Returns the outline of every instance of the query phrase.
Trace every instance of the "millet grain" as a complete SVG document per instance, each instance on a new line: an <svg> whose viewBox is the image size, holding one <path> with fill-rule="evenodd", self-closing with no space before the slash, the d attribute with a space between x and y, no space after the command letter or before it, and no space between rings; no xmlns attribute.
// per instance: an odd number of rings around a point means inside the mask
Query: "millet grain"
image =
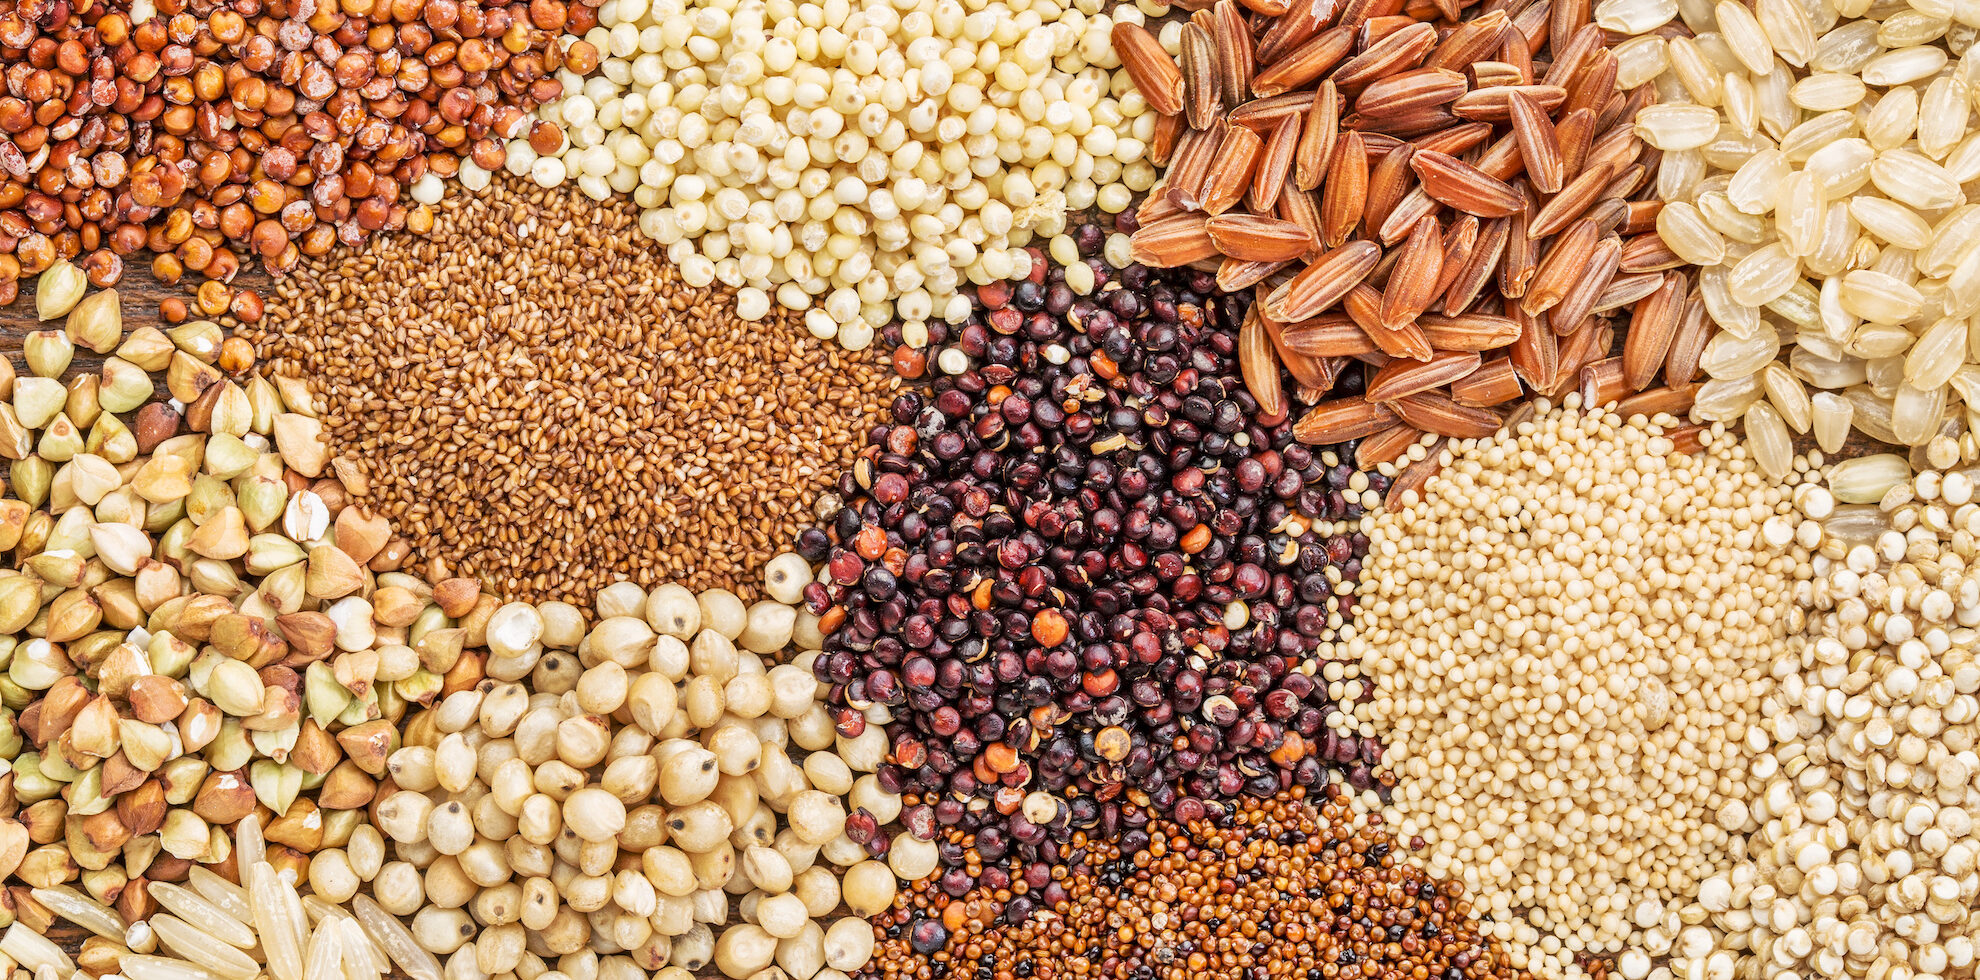
<svg viewBox="0 0 1980 980"><path fill-rule="evenodd" d="M737 321L728 289L687 287L660 253L636 236L637 209L503 178L482 195L445 201L428 238L394 237L306 264L303 274L286 278L255 339L274 371L308 378L319 396L329 442L370 482L370 503L426 553L512 597L587 602L594 590L616 579L728 588L753 599L760 566L791 540L817 494L837 477L897 384L881 359L808 338L796 323Z"/></svg>

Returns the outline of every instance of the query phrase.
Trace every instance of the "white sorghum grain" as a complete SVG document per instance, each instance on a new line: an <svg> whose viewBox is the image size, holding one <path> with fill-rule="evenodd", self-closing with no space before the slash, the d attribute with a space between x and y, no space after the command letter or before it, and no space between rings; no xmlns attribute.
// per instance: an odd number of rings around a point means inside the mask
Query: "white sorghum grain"
<svg viewBox="0 0 1980 980"><path fill-rule="evenodd" d="M858 349L895 316L913 326L936 317L958 322L970 312L961 286L1025 275L1030 238L1060 233L1066 210L1096 206L1118 212L1157 176L1145 154L1157 119L1120 67L1108 37L1115 19L1144 19L1133 6L1103 12L1099 0L1060 3L838 0L607 0L585 40L606 55L599 73L564 78L566 98L542 109L543 118L562 121L570 140L543 158L520 139L510 144L508 168L548 186L572 177L593 199L629 192L642 210L639 228L666 247L692 286L720 282L737 288L738 316L755 321L777 306L801 312L811 334Z"/></svg>
<svg viewBox="0 0 1980 980"><path fill-rule="evenodd" d="M1361 667L1348 692L1372 684L1372 696L1354 710L1356 734L1386 736L1385 761L1397 780L1388 814L1400 838L1423 837L1427 869L1464 880L1522 966L1544 976L1572 976L1577 954L1615 955L1639 940L1632 909L1671 902L1735 860L1725 807L1751 798L1759 703L1774 688L1769 669L1790 650L1798 559L1760 533L1787 508L1785 491L1766 479L1721 430L1707 431L1703 455L1678 453L1659 427L1604 411L1582 412L1574 395L1565 407L1490 438L1453 444L1438 476L1371 520L1357 622L1345 655Z"/></svg>
<svg viewBox="0 0 1980 980"><path fill-rule="evenodd" d="M847 876L848 899L894 895L896 871L926 875L931 864L865 861L882 822L900 813L900 799L871 780L880 759L828 728L819 740L792 731L826 691L810 672L821 638L813 613L770 600L747 607L723 589L694 594L671 584L649 591L620 581L597 590L589 629L576 610L562 602L505 603L486 617L489 683L453 693L406 721L404 741L385 761L398 790L377 807L389 857L405 868L407 898L387 908L414 917L410 931L420 946L449 960L467 954L489 976L513 971L526 950L598 959L580 971L606 977L622 959L647 972L662 967L699 924L713 927L711 953L721 969L754 972L773 954L801 966L824 958L826 929L834 925L840 868L870 866ZM439 780L455 745L469 747L480 762L465 769L466 785L450 790ZM811 582L814 571L790 554L771 560L772 574ZM894 837L892 854L915 857L934 846L904 834ZM494 933L513 922L529 933L529 946ZM881 721L864 731L886 751Z"/></svg>
<svg viewBox="0 0 1980 980"><path fill-rule="evenodd" d="M1763 783L1738 816L1745 860L1700 883L1687 902L1669 909L1646 937L1646 954L1669 955L1673 976L1705 977L1722 968L1741 976L1914 977L1969 975L1975 959L1976 925L1971 915L1980 881L1975 872L1980 846L1973 815L1980 806L1975 748L1980 739L1980 635L1980 570L1974 569L1980 510L1971 500L1973 471L1926 471L1890 487L1880 504L1840 504L1822 485L1805 484L1794 491L1796 535L1812 543L1812 577L1794 590L1808 622L1789 658L1776 667L1777 686L1765 698L1758 730L1766 747L1750 767Z"/></svg>

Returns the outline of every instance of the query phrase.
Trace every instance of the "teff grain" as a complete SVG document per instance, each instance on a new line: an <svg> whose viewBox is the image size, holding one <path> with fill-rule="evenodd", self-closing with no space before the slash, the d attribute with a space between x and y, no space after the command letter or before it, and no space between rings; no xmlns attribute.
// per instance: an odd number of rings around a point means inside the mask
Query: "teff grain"
<svg viewBox="0 0 1980 980"><path fill-rule="evenodd" d="M636 232L636 208L501 180L484 194L447 201L428 238L390 237L310 263L284 282L254 338L276 372L307 378L319 397L330 441L370 482L371 503L427 553L513 597L587 602L594 589L621 578L755 592L756 570L790 541L816 495L844 467L895 384L883 362L813 340L797 324L738 321L726 289L690 287Z"/></svg>

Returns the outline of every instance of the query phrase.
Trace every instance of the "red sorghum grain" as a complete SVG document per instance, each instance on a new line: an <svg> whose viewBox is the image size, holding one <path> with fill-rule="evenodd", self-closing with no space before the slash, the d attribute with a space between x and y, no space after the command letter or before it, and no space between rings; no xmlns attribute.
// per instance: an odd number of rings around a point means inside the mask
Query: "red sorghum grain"
<svg viewBox="0 0 1980 980"><path fill-rule="evenodd" d="M689 287L636 229L637 209L621 202L593 203L575 189L545 190L505 177L487 193L445 201L429 238L394 236L309 264L282 282L254 336L274 371L307 378L319 397L329 441L369 485L369 503L413 541L415 550L482 578L506 597L586 601L594 589L619 579L755 592L763 562L788 546L819 493L843 470L896 385L880 354L854 354L812 338L788 318L754 324L737 321L728 289Z"/></svg>
<svg viewBox="0 0 1980 980"><path fill-rule="evenodd" d="M1271 800L1248 800L1225 820L1199 819L1186 827L1161 819L1151 824L1147 848L1131 854L1122 845L1073 835L1079 863L1053 869L1044 881L993 874L991 882L957 886L946 877L929 878L900 897L891 913L875 920L880 940L863 980L991 980L1083 978L1174 980L1281 978L1296 980L1395 977L1429 980L1530 980L1495 942L1482 936L1461 883L1438 880L1407 861L1376 817L1358 816L1337 784L1316 809L1299 787Z"/></svg>

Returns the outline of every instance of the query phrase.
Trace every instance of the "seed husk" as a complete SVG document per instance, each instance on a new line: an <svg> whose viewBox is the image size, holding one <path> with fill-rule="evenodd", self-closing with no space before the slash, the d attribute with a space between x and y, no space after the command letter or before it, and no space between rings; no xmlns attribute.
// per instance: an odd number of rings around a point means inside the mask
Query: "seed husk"
<svg viewBox="0 0 1980 980"><path fill-rule="evenodd" d="M1293 222L1244 214L1230 214L1211 217L1203 224L1215 251L1233 259L1262 262L1281 262L1301 257L1317 243L1306 229Z"/></svg>
<svg viewBox="0 0 1980 980"><path fill-rule="evenodd" d="M1198 214L1178 214L1145 226L1132 237L1131 247L1134 260L1153 267L1166 268L1186 265L1218 256L1219 250L1209 231L1208 219Z"/></svg>
<svg viewBox="0 0 1980 980"><path fill-rule="evenodd" d="M1392 329L1415 320L1428 307L1435 296L1442 270L1443 249L1440 226L1434 217L1425 216L1417 222L1407 241L1399 251L1382 296L1379 313L1382 324Z"/></svg>
<svg viewBox="0 0 1980 980"><path fill-rule="evenodd" d="M1374 268L1381 258L1381 248L1372 242L1356 241L1330 252L1310 264L1301 272L1267 297L1265 314L1281 321L1295 321L1317 316L1337 303Z"/></svg>
<svg viewBox="0 0 1980 980"><path fill-rule="evenodd" d="M1468 89L1464 74L1443 68L1429 67L1396 73L1380 78L1364 87L1354 103L1356 111L1365 116L1401 116L1417 111L1441 106L1455 100Z"/></svg>
<svg viewBox="0 0 1980 980"><path fill-rule="evenodd" d="M1277 419L1283 417L1286 407L1278 363L1271 350L1271 343L1262 319L1262 315L1254 304L1241 325L1238 336L1238 357L1241 374L1247 389L1259 403L1258 413L1261 419Z"/></svg>
<svg viewBox="0 0 1980 980"><path fill-rule="evenodd" d="M1366 354L1377 350L1377 346L1368 333L1348 315L1329 314L1281 326L1282 343L1287 350L1309 357L1320 358Z"/></svg>
<svg viewBox="0 0 1980 980"><path fill-rule="evenodd" d="M1441 352L1427 361L1418 362L1398 359L1378 370L1365 387L1365 396L1372 401L1390 401L1458 382L1477 370L1482 362L1479 354L1472 352Z"/></svg>
<svg viewBox="0 0 1980 980"><path fill-rule="evenodd" d="M1403 143L1392 148L1371 166L1368 181L1368 189L1362 218L1364 234L1373 229L1384 245L1391 244L1414 225L1414 217L1398 229L1389 224L1391 215L1415 188L1417 183L1409 164L1414 154L1414 144Z"/></svg>
<svg viewBox="0 0 1980 980"><path fill-rule="evenodd" d="M1231 127L1219 148L1206 176L1201 198L1201 209L1213 217L1223 214L1245 197L1248 188L1253 187L1253 175L1258 166L1264 148L1262 140L1255 131L1244 127Z"/></svg>
<svg viewBox="0 0 1980 980"><path fill-rule="evenodd" d="M1225 109L1233 108L1250 94L1254 70L1254 43L1250 28L1236 0L1218 0L1212 7L1212 37L1219 80L1218 90Z"/></svg>
<svg viewBox="0 0 1980 980"><path fill-rule="evenodd" d="M1555 242L1538 264L1533 280L1521 299L1521 309L1529 315L1536 316L1551 309L1560 302L1593 259L1600 231L1591 221L1581 221Z"/></svg>
<svg viewBox="0 0 1980 980"><path fill-rule="evenodd" d="M1355 461L1357 467L1364 470L1372 470L1380 464L1393 461L1402 455L1422 438L1423 432L1407 425L1398 424L1363 439L1356 450Z"/></svg>
<svg viewBox="0 0 1980 980"><path fill-rule="evenodd" d="M1578 175L1535 214L1526 230L1528 238L1539 239L1551 236L1564 229L1581 217L1603 192L1613 176L1612 168L1606 164L1600 164Z"/></svg>
<svg viewBox="0 0 1980 980"><path fill-rule="evenodd" d="M1695 384L1654 388L1641 391L1620 400L1616 406L1617 414L1627 418L1633 415L1653 416L1661 413L1681 417L1688 413L1694 403L1699 385Z"/></svg>
<svg viewBox="0 0 1980 980"><path fill-rule="evenodd" d="M1520 209L1524 203L1522 196L1504 183L1448 154L1427 150L1419 150L1410 157L1410 166L1422 181L1424 190L1433 198L1460 211L1483 218L1505 217Z"/></svg>
<svg viewBox="0 0 1980 980"><path fill-rule="evenodd" d="M1319 187L1333 156L1334 147L1338 136L1339 98L1334 81L1328 78L1321 83L1300 134L1295 153L1294 180L1299 191L1311 191Z"/></svg>
<svg viewBox="0 0 1980 980"><path fill-rule="evenodd" d="M1688 297L1683 275L1669 272L1658 290L1636 304L1630 330L1624 339L1623 368L1626 381L1633 391L1643 391L1663 369Z"/></svg>
<svg viewBox="0 0 1980 980"><path fill-rule="evenodd" d="M1363 138L1359 132L1348 132L1337 144L1322 190L1321 217L1324 242L1330 248L1338 248L1364 219L1369 176L1367 159Z"/></svg>
<svg viewBox="0 0 1980 980"><path fill-rule="evenodd" d="M1437 31L1430 23L1412 23L1367 46L1365 50L1343 64L1333 77L1337 84L1344 88L1359 87L1408 67L1418 65L1436 45Z"/></svg>
<svg viewBox="0 0 1980 980"><path fill-rule="evenodd" d="M1389 321L1382 313L1383 295L1365 282L1356 286L1343 301L1343 306L1354 323L1362 329L1381 352L1389 356L1417 360L1428 360L1433 354L1432 346L1418 323L1411 319Z"/></svg>
<svg viewBox="0 0 1980 980"><path fill-rule="evenodd" d="M1156 38L1140 25L1117 21L1111 28L1110 39L1116 54L1151 108L1164 115L1174 115L1182 110L1183 83L1181 74L1175 63L1162 49Z"/></svg>
<svg viewBox="0 0 1980 980"><path fill-rule="evenodd" d="M1221 75L1217 70L1214 43L1209 32L1195 22L1183 27L1181 46L1181 71L1184 105L1190 127L1198 130L1209 128L1214 114L1220 109L1221 97L1220 91Z"/></svg>
<svg viewBox="0 0 1980 980"><path fill-rule="evenodd" d="M1468 407L1490 407L1506 403L1520 397L1524 391L1510 357L1501 357L1485 363L1473 372L1451 383L1450 390L1453 401Z"/></svg>
<svg viewBox="0 0 1980 980"><path fill-rule="evenodd" d="M1481 438L1493 434L1503 425L1503 419L1498 413L1487 408L1460 405L1445 395L1432 392L1420 392L1399 398L1390 403L1396 414L1409 424L1434 434L1459 438Z"/></svg>
<svg viewBox="0 0 1980 980"><path fill-rule="evenodd" d="M1362 438L1387 429L1398 421L1398 414L1388 406L1356 398L1345 398L1317 405L1295 424L1295 436L1300 442L1310 444L1328 444Z"/></svg>

